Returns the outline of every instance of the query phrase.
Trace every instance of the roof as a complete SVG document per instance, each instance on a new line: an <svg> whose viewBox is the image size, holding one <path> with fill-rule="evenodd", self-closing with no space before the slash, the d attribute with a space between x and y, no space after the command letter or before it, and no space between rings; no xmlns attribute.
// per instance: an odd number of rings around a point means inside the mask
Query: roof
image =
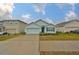
<svg viewBox="0 0 79 59"><path fill-rule="evenodd" d="M49 23L41 19L40 19L36 21L35 22L35 23L41 21L49 25L49 24L53 25L55 24Z"/></svg>
<svg viewBox="0 0 79 59"><path fill-rule="evenodd" d="M36 24L38 27L39 25L34 22L32 22L26 25Z"/></svg>
<svg viewBox="0 0 79 59"><path fill-rule="evenodd" d="M75 19L73 20L69 20L71 21L63 22L55 25L58 27L62 27L66 25L65 24L75 21L79 22L79 20Z"/></svg>
<svg viewBox="0 0 79 59"><path fill-rule="evenodd" d="M36 24L38 27L39 25L35 23L41 21L49 25L53 25L54 26L53 24L49 23L46 22L40 19L34 22L32 22L26 25Z"/></svg>
<svg viewBox="0 0 79 59"><path fill-rule="evenodd" d="M3 22L2 19L0 22Z"/></svg>
<svg viewBox="0 0 79 59"><path fill-rule="evenodd" d="M27 24L27 26L31 24L36 24L38 27L39 25L35 23L41 21L49 25L53 25L54 26L52 23L48 23L41 19L38 20L34 22L30 22L32 23Z"/></svg>
<svg viewBox="0 0 79 59"><path fill-rule="evenodd" d="M47 24L49 25L56 26L52 24L51 24Z"/></svg>
<svg viewBox="0 0 79 59"><path fill-rule="evenodd" d="M23 23L28 24L26 22L19 20L1 20L4 21L19 21Z"/></svg>

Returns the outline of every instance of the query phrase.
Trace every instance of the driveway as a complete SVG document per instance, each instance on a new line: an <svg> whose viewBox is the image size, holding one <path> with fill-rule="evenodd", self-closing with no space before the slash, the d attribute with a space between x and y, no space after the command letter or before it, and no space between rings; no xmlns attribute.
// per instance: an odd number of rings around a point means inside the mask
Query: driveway
<svg viewBox="0 0 79 59"><path fill-rule="evenodd" d="M22 35L20 36L19 36L15 38L4 41L0 41L0 54L3 55L14 55L18 54L19 55L38 55L39 53L39 35Z"/></svg>
<svg viewBox="0 0 79 59"><path fill-rule="evenodd" d="M41 41L40 44L40 51L79 51L79 41L74 41L70 40L72 41Z"/></svg>
<svg viewBox="0 0 79 59"><path fill-rule="evenodd" d="M71 41L40 41L40 54L45 55L79 55L79 41L74 40L76 41L69 40Z"/></svg>

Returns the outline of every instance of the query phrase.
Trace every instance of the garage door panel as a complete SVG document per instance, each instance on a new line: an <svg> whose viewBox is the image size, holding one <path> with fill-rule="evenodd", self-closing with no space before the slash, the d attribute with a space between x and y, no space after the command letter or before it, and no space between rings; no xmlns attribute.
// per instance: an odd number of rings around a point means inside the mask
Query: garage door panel
<svg viewBox="0 0 79 59"><path fill-rule="evenodd" d="M40 33L40 29L38 28L28 28L26 32L26 34L39 34Z"/></svg>
<svg viewBox="0 0 79 59"><path fill-rule="evenodd" d="M8 33L15 34L16 32L16 30L14 29L8 29L6 30Z"/></svg>

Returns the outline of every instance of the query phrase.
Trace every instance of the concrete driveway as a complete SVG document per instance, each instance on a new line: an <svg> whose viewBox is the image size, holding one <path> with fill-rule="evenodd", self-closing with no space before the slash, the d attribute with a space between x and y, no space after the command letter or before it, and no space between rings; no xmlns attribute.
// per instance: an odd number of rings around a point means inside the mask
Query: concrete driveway
<svg viewBox="0 0 79 59"><path fill-rule="evenodd" d="M47 54L52 55L79 55L79 41L77 40L73 40L75 41L69 40L71 41L40 41L40 54L49 55Z"/></svg>
<svg viewBox="0 0 79 59"><path fill-rule="evenodd" d="M40 51L79 51L79 41L74 41L70 40L72 41L41 41L40 44Z"/></svg>
<svg viewBox="0 0 79 59"><path fill-rule="evenodd" d="M14 55L18 54L19 55L38 55L39 53L39 35L22 35L20 36L19 36L15 38L4 41L0 41L0 54L3 55Z"/></svg>

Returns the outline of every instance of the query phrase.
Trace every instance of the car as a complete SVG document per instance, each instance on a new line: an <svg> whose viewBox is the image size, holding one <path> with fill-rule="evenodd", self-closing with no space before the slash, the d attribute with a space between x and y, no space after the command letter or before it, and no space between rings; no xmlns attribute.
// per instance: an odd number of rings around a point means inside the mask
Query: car
<svg viewBox="0 0 79 59"><path fill-rule="evenodd" d="M75 31L70 31L70 33L78 33L79 35L79 30L73 30Z"/></svg>
<svg viewBox="0 0 79 59"><path fill-rule="evenodd" d="M0 32L0 35L3 35L4 32Z"/></svg>
<svg viewBox="0 0 79 59"><path fill-rule="evenodd" d="M10 33L4 32L0 32L0 35L6 35Z"/></svg>

